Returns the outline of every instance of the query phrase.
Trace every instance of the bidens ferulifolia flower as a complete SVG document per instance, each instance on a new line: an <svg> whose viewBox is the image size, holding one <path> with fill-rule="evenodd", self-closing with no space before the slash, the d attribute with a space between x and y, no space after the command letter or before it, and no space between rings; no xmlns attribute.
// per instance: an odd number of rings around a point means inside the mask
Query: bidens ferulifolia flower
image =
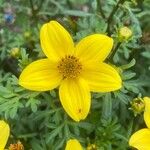
<svg viewBox="0 0 150 150"><path fill-rule="evenodd" d="M83 150L82 146L81 145L78 140L74 139L71 139L67 141L67 144L65 150Z"/></svg>
<svg viewBox="0 0 150 150"><path fill-rule="evenodd" d="M107 64L103 62L110 52L112 48L113 44L113 39L105 35L99 34L94 34L86 37L82 39L79 43L75 45L70 35L57 21L51 21L43 25L40 32L40 36L41 44L43 51L47 57L47 58L36 61L32 63L24 69L19 79L19 84L28 89L38 91L44 91L51 90L59 86L59 94L61 103L63 107L70 117L76 121L81 121L79 120L85 119L89 111L91 103L91 98L90 91L97 92L108 92L120 89L122 84L121 78L118 73L114 68Z"/></svg>
<svg viewBox="0 0 150 150"><path fill-rule="evenodd" d="M140 130L136 132L131 136L129 141L129 145L138 149L139 150L149 150L150 148L150 99L149 97L145 97L144 100L145 106L144 115L144 119L146 124L148 128L145 128Z"/></svg>
<svg viewBox="0 0 150 150"><path fill-rule="evenodd" d="M2 120L0 120L0 150L4 150L5 147L10 133L10 129L8 124Z"/></svg>

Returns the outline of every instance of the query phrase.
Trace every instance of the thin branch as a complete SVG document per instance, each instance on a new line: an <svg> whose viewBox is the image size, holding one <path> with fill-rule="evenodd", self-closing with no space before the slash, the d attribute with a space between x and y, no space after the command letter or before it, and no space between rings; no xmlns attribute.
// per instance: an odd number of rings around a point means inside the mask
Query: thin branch
<svg viewBox="0 0 150 150"><path fill-rule="evenodd" d="M115 47L110 54L107 59L112 62L113 62L113 58L115 55L118 49L121 45L123 43L119 42L118 42Z"/></svg>
<svg viewBox="0 0 150 150"><path fill-rule="evenodd" d="M120 4L122 4L127 0L119 0L118 2L113 8L107 20L108 26L107 25L107 30L106 31L108 32L108 36L110 33L110 25L113 19L114 14L115 14L118 9Z"/></svg>
<svg viewBox="0 0 150 150"><path fill-rule="evenodd" d="M101 16L105 19L106 17L102 9L102 7L101 0L97 0L97 11L100 12Z"/></svg>
<svg viewBox="0 0 150 150"><path fill-rule="evenodd" d="M34 9L34 5L32 0L29 0L32 12L32 14L35 10Z"/></svg>
<svg viewBox="0 0 150 150"><path fill-rule="evenodd" d="M37 9L38 13L42 7L44 3L44 0L41 0L39 5Z"/></svg>

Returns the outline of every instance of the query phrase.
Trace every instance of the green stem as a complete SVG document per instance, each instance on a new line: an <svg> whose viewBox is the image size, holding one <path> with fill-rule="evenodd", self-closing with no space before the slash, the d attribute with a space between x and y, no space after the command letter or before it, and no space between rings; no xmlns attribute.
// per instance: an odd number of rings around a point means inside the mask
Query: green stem
<svg viewBox="0 0 150 150"><path fill-rule="evenodd" d="M38 13L42 7L44 3L44 0L41 0L39 5L37 9Z"/></svg>
<svg viewBox="0 0 150 150"><path fill-rule="evenodd" d="M29 0L32 12L32 14L35 10L34 9L34 5L32 0Z"/></svg>
<svg viewBox="0 0 150 150"><path fill-rule="evenodd" d="M38 19L37 18L37 9L34 8L34 5L33 0L29 0L31 8L33 20L35 23Z"/></svg>
<svg viewBox="0 0 150 150"><path fill-rule="evenodd" d="M115 47L110 54L107 59L112 62L113 62L113 58L116 53L118 49L121 45L123 43L119 42L118 42Z"/></svg>
<svg viewBox="0 0 150 150"><path fill-rule="evenodd" d="M113 19L114 14L115 14L119 7L119 5L124 3L126 1L124 0L119 0L117 4L115 5L110 14L107 20L108 26L107 25L107 30L106 31L108 32L108 36L110 33L110 25Z"/></svg>
<svg viewBox="0 0 150 150"><path fill-rule="evenodd" d="M101 0L97 0L97 11L100 12L101 16L105 19L106 17L103 11L101 5L102 7Z"/></svg>

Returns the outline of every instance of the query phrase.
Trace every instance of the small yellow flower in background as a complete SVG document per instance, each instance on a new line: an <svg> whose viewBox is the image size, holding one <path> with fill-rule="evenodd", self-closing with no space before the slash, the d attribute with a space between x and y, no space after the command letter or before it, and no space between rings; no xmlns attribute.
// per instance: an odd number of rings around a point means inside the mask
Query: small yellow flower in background
<svg viewBox="0 0 150 150"><path fill-rule="evenodd" d="M81 145L78 140L74 139L70 139L69 141L68 139L65 150L83 150L82 146Z"/></svg>
<svg viewBox="0 0 150 150"><path fill-rule="evenodd" d="M5 147L9 136L10 134L10 129L8 124L2 120L0 120L0 150L4 150Z"/></svg>
<svg viewBox="0 0 150 150"><path fill-rule="evenodd" d="M24 148L23 144L19 141L15 144L10 144L9 149L10 150L24 150Z"/></svg>
<svg viewBox="0 0 150 150"><path fill-rule="evenodd" d="M132 30L125 26L123 27L121 27L119 31L119 38L120 42L125 41L123 40L128 40L132 35Z"/></svg>
<svg viewBox="0 0 150 150"><path fill-rule="evenodd" d="M90 91L95 92L107 92L114 91L120 89L122 85L122 81L118 73L114 68L107 64L103 62L110 52L112 48L113 44L113 39L105 35L101 34L94 34L83 38L80 42L75 45L70 35L57 21L51 21L43 25L40 32L41 48L42 46L43 51L48 58L43 59L36 61L32 63L24 69L19 78L19 84L24 87L31 90L38 91L44 91L51 90L59 86L59 94L61 103L63 107L70 117L76 121L79 121L85 119L90 109L91 102L91 98Z"/></svg>
<svg viewBox="0 0 150 150"><path fill-rule="evenodd" d="M131 146L138 149L139 150L150 150L150 98L148 97L144 97L145 108L144 113L144 119L146 124L148 128L145 128L140 130L136 132L130 137L129 144Z"/></svg>

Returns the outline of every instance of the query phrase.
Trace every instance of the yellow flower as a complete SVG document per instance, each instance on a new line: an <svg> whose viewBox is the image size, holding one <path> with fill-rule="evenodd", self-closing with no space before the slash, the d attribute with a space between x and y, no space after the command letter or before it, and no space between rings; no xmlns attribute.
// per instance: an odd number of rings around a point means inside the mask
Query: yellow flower
<svg viewBox="0 0 150 150"><path fill-rule="evenodd" d="M113 39L105 35L99 34L94 34L86 37L81 40L78 44L74 45L73 41L70 35L57 21L51 21L43 25L40 32L41 48L42 46L43 51L48 58L43 59L36 61L32 63L24 69L19 78L19 84L24 87L31 90L40 91L44 91L51 90L59 86L59 94L61 103L63 107L70 117L76 121L81 121L79 120L85 119L89 111L91 103L91 98L90 91L95 92L108 92L120 89L122 85L121 79L119 75L115 69L109 65L103 62L110 52L112 48L113 44Z"/></svg>
<svg viewBox="0 0 150 150"><path fill-rule="evenodd" d="M0 150L4 150L6 144L10 133L10 129L8 124L2 120L0 120Z"/></svg>
<svg viewBox="0 0 150 150"><path fill-rule="evenodd" d="M150 99L149 97L145 97L144 100L145 106L144 115L144 119L146 124L148 128L145 128L140 130L136 132L131 136L129 141L129 145L138 149L139 150L150 150Z"/></svg>
<svg viewBox="0 0 150 150"><path fill-rule="evenodd" d="M78 140L74 139L71 139L67 141L67 144L65 150L83 150L83 149Z"/></svg>

